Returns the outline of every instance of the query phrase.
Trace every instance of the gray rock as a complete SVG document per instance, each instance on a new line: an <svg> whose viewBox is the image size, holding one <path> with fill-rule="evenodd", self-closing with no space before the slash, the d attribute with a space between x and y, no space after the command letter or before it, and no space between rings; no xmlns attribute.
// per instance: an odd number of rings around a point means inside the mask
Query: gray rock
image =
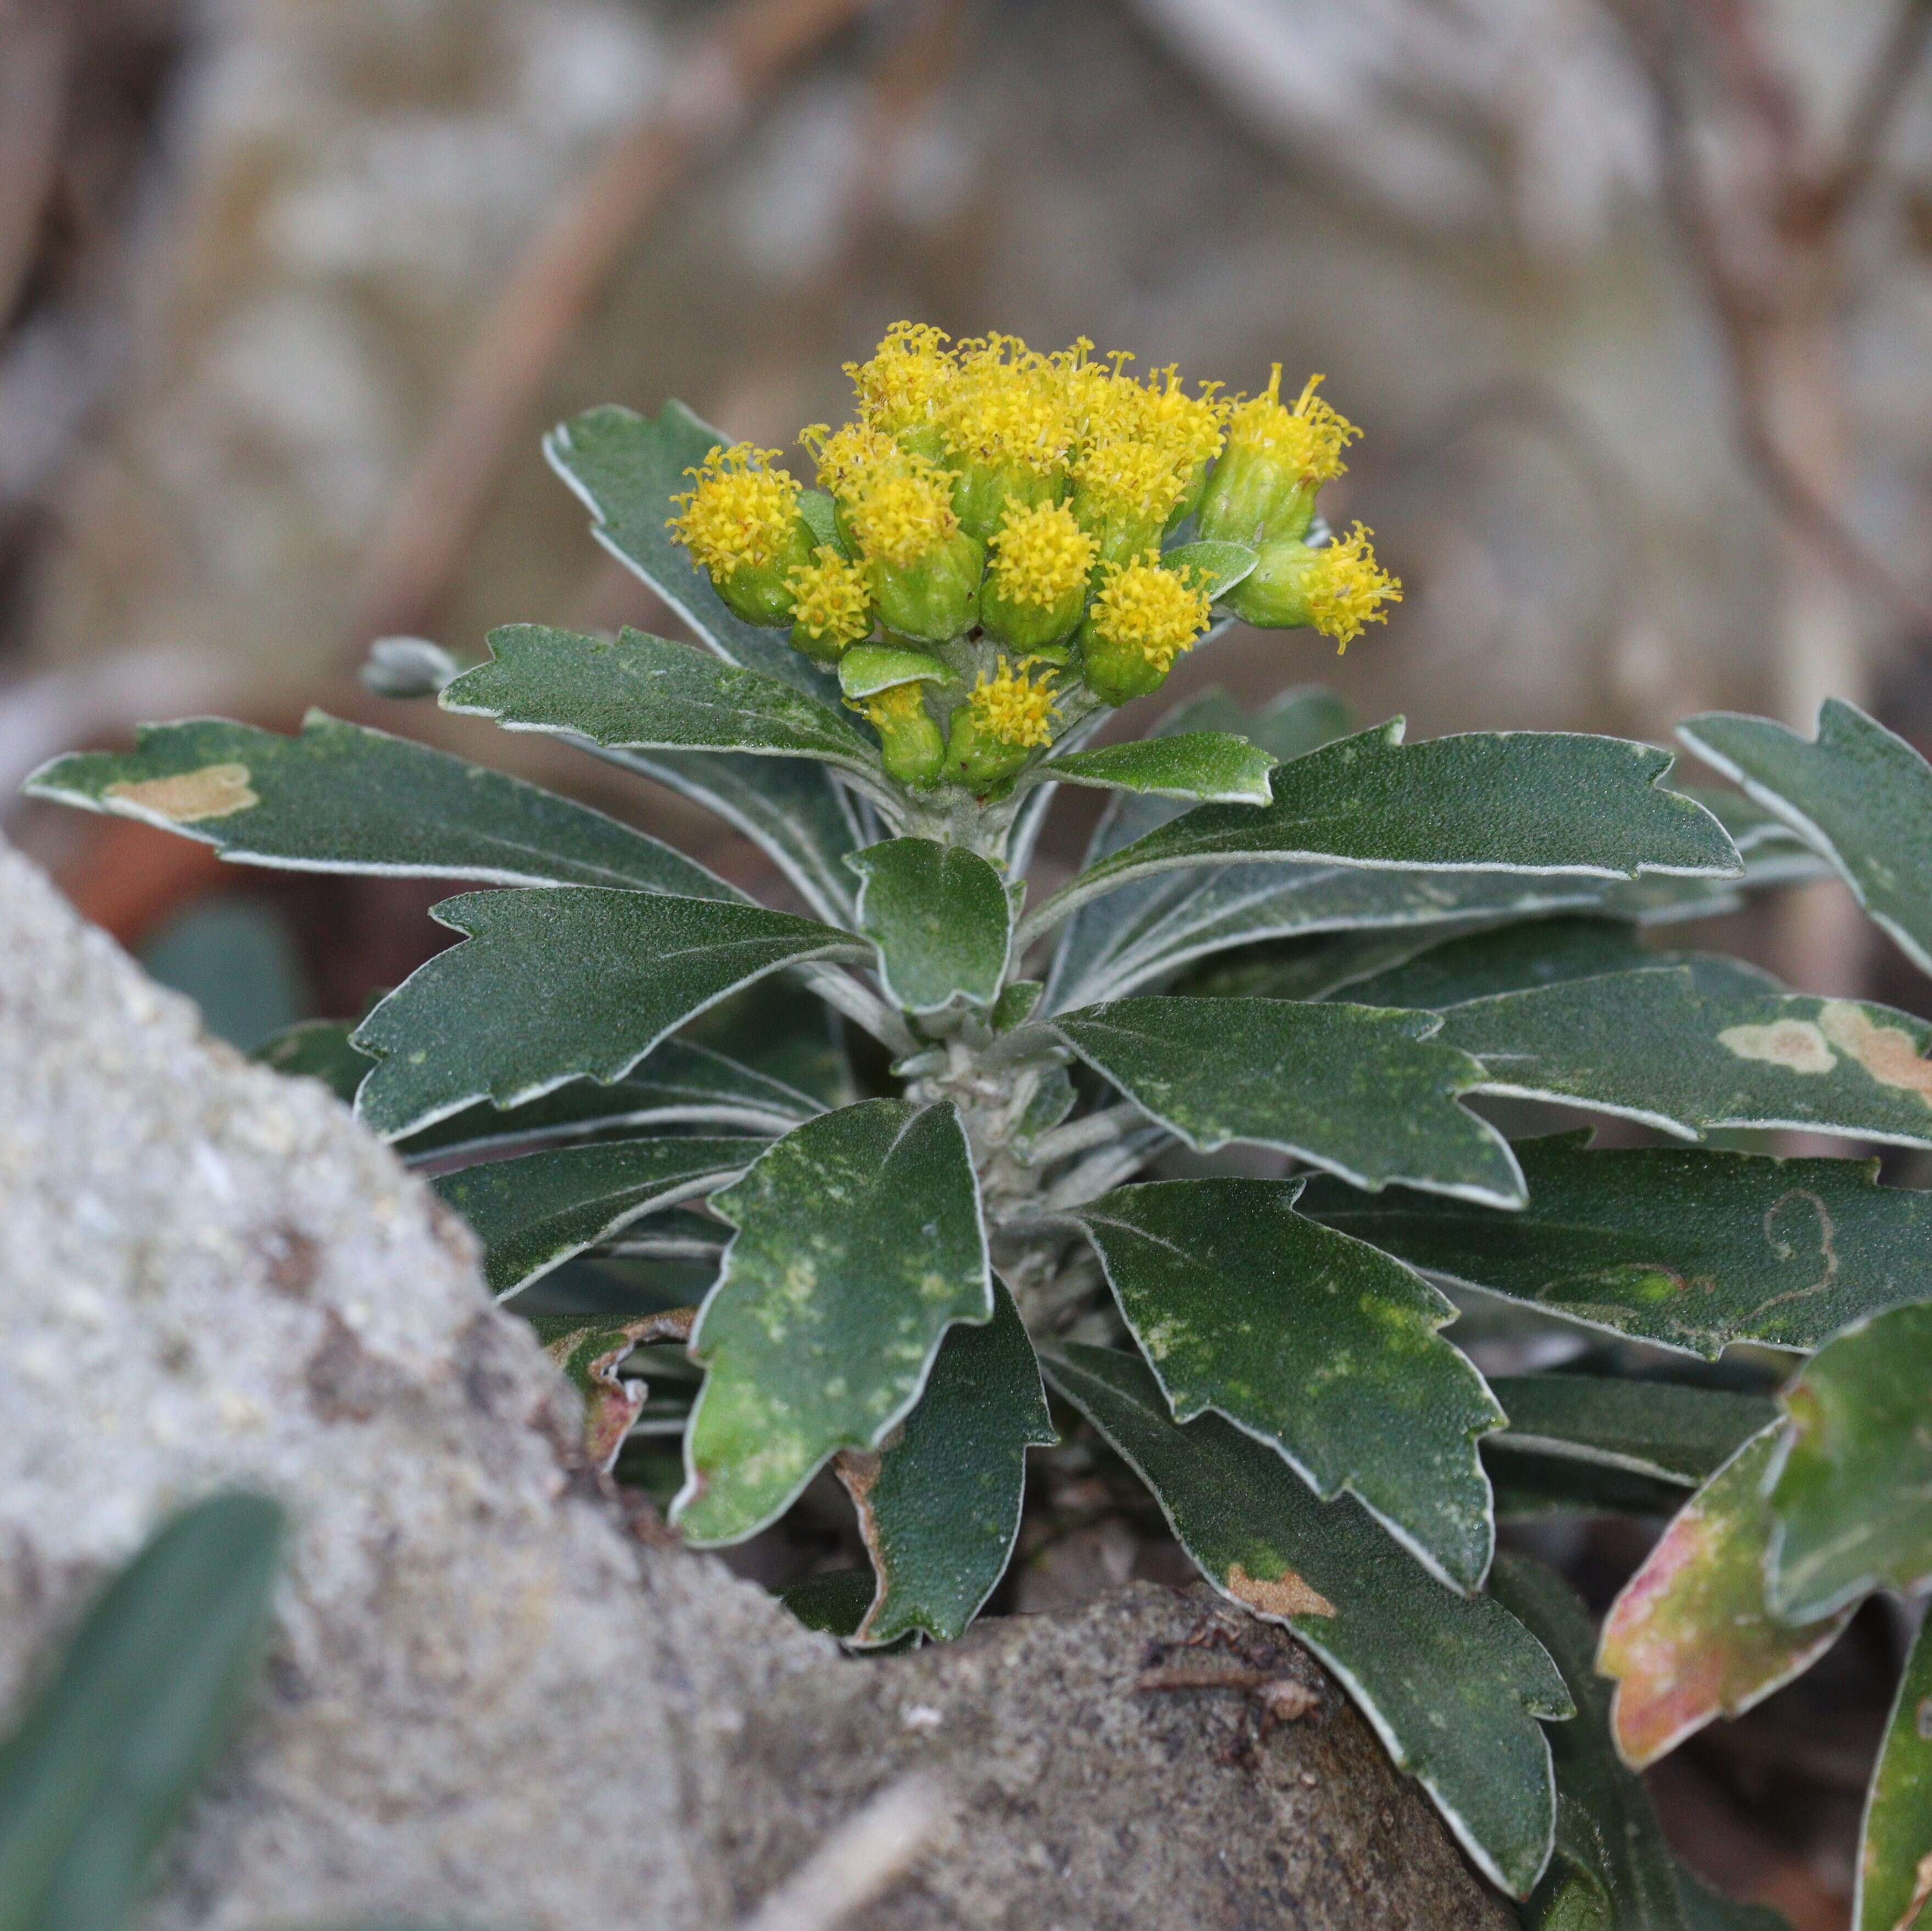
<svg viewBox="0 0 1932 1931"><path fill-rule="evenodd" d="M1294 1642L1203 1597L1136 1586L1070 1615L994 1623L952 1648L881 1662L850 1662L714 1562L640 1546L576 1468L574 1402L524 1328L489 1306L467 1233L320 1087L259 1070L203 1038L188 1006L154 988L14 853L0 852L0 1702L162 1512L221 1484L248 1483L284 1498L297 1522L267 1684L247 1737L170 1852L154 1931L217 1931L394 1911L497 1927L718 1927L769 1891L868 1796L918 1766L940 1777L951 1813L914 1876L853 1922L872 1931L932 1927L1506 1927L1510 1917L1470 1875L1414 1787L1395 1775L1341 1693ZM1146 1672L1180 1666L1246 1672L1247 1689L1151 1687Z"/></svg>

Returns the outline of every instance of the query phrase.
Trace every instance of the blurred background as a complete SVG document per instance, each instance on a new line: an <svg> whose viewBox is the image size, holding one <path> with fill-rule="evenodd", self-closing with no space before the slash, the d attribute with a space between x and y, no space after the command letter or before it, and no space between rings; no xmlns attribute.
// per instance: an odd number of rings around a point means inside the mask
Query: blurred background
<svg viewBox="0 0 1932 1931"><path fill-rule="evenodd" d="M839 369L900 316L1055 346L1078 334L1240 389L1315 370L1366 436L1330 511L1370 523L1408 599L1339 662L1305 636L1235 635L1177 673L1259 698L1294 682L1332 682L1366 721L1404 711L1416 736L1478 727L1582 727L1661 739L1689 712L1750 708L1809 729L1822 695L1848 696L1932 748L1932 6L1917 0L0 0L0 829L54 871L76 900L245 1045L296 1017L353 1012L435 946L422 911L442 887L222 868L185 841L19 802L19 779L57 750L124 742L136 720L212 711L290 728L310 703L524 770L667 832L747 883L771 883L674 799L640 796L546 742L370 698L354 676L373 637L417 633L471 658L498 622L668 625L647 592L602 557L537 449L544 426L590 403L684 399L734 433L772 444L845 409ZM1843 1923L1868 1699L1827 1672L1671 1762L1670 1815L1714 1879L1780 1901L1802 1927ZM1918 997L1832 886L1723 936L1811 991Z"/></svg>

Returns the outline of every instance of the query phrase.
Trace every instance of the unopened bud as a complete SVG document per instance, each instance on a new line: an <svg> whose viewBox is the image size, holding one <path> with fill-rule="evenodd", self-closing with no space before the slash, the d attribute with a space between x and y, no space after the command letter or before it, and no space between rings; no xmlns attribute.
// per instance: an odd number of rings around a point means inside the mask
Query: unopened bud
<svg viewBox="0 0 1932 1931"><path fill-rule="evenodd" d="M1279 402L1280 367L1276 364L1268 387L1260 396L1234 404L1230 418L1226 447L1207 481L1197 514L1202 537L1256 545L1272 538L1301 538L1310 527L1321 485L1343 472L1342 451L1359 432L1314 392L1321 377L1312 377L1292 409Z"/></svg>

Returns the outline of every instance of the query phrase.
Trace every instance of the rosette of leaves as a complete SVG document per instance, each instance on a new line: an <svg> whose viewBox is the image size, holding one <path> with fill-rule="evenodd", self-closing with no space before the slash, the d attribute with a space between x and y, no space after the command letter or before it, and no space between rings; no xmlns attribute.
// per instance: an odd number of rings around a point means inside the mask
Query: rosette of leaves
<svg viewBox="0 0 1932 1931"><path fill-rule="evenodd" d="M708 805L764 851L789 895L771 908L633 826L400 738L317 717L292 739L208 719L144 730L134 751L63 758L31 781L38 794L168 826L242 863L446 876L476 885L435 910L457 940L354 1024L310 1025L264 1050L271 1064L327 1079L476 1228L495 1291L529 1309L584 1394L595 1460L675 1440L683 1465L670 1518L698 1546L740 1542L780 1519L828 1467L852 1498L871 1571L812 1590L810 1609L860 1649L956 1636L988 1600L1014 1552L1028 1452L1069 1429L1142 1482L1214 1588L1298 1633L1330 1667L1484 1872L1520 1898L1597 1828L1546 1731L1588 1699L1519 1591L1488 1588L1498 1513L1658 1507L1753 1455L1776 1412L1748 1394L1571 1372L1489 1379L1454 1334L1446 1280L1558 1329L1710 1357L1736 1342L1801 1350L1916 1294L1918 1204L1851 1162L1780 1163L1702 1144L1718 1129L1777 1126L1932 1146L1916 1021L1880 1007L1794 995L1738 964L1668 948L1668 925L1837 860L1776 803L1671 789L1668 753L1600 736L1518 733L1406 742L1400 721L1356 730L1331 697L1300 688L1254 716L1211 693L1098 748L1088 739L1126 684L1172 668L1171 632L1124 677L1124 630L1094 612L1129 566L1174 575L1201 631L1266 558L1273 586L1245 614L1342 629L1365 613L1360 567L1310 577L1316 493L1347 438L1310 400L1219 405L1107 366L896 333L858 378L860 419L818 442L825 495L788 488L686 411L594 410L553 434L551 460L593 511L596 531L684 620L692 642L514 626L439 693L446 708L543 732ZM1072 601L1025 630L986 557L1041 508L1067 510L1082 568ZM1674 1146L1599 1152L1576 1134L1512 1144L1481 1110L1489 1096L1527 1096L1651 1124ZM1042 819L1066 784L1110 793L1081 870L1053 890L1029 881ZM694 560L705 484L746 478L745 516L796 511L776 550ZM1012 381L1060 391L1030 467L988 428ZM1616 1859L1558 1888L1571 1913L1625 1885ZM944 493L946 556L895 547ZM599 1264L595 1313L550 1291L585 1257Z"/></svg>

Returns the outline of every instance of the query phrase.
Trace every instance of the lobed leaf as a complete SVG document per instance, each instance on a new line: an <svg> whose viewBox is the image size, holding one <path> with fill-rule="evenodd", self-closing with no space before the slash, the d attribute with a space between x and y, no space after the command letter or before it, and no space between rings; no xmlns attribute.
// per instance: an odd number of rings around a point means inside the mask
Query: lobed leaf
<svg viewBox="0 0 1932 1931"><path fill-rule="evenodd" d="M1852 1320L1907 1300L1932 1297L1932 1195L1879 1186L1876 1162L1792 1159L1699 1148L1589 1150L1588 1129L1514 1143L1529 1197L1526 1206L1507 1215L1408 1192L1372 1198L1322 1177L1312 1180L1301 1201L1302 1213L1396 1255L1425 1272L1532 1304L1550 1314L1712 1360L1737 1341L1809 1351Z"/></svg>
<svg viewBox="0 0 1932 1931"><path fill-rule="evenodd" d="M1715 1128L1792 1128L1907 1145L1932 1146L1932 1067L1921 1057L1932 1039L1932 1025L1881 1005L1760 991L1730 983L1706 991L1692 967L1643 970L1508 993L1449 1009L1440 1038L1484 1062L1485 1092L1562 1101L1626 1117L1694 1139Z"/></svg>
<svg viewBox="0 0 1932 1931"><path fill-rule="evenodd" d="M1094 1246L1118 1304L1178 1423L1213 1411L1271 1448L1325 1501L1348 1491L1439 1580L1466 1593L1480 1586L1494 1546L1490 1492L1478 1453L1478 1438L1502 1424L1502 1414L1474 1367L1436 1331L1455 1315L1454 1305L1396 1261L1293 1213L1303 1181L1228 1178L1166 1181L1122 1188L1071 1213Z"/></svg>
<svg viewBox="0 0 1932 1931"><path fill-rule="evenodd" d="M469 1168L430 1183L440 1198L466 1221L484 1246L485 1282L499 1300L508 1299L566 1261L615 1236L645 1215L705 1194L743 1170L765 1150L765 1141L752 1138L712 1139L680 1136L550 1150Z"/></svg>
<svg viewBox="0 0 1932 1931"><path fill-rule="evenodd" d="M855 1504L877 1582L865 1612L844 1635L860 1647L892 1645L916 1631L938 1642L954 1640L968 1627L1006 1571L1019 1531L1028 1448L1057 1442L1034 1349L1010 1291L994 1277L993 1318L983 1325L956 1325L946 1331L917 1405L878 1451L841 1453L833 1466Z"/></svg>
<svg viewBox="0 0 1932 1931"><path fill-rule="evenodd" d="M1909 743L1850 703L1828 698L1821 708L1814 741L1768 719L1725 713L1706 714L1679 727L1678 736L1697 755L1741 785L1750 798L1784 820L1833 865L1873 919L1895 940L1922 970L1932 971L1932 768Z"/></svg>
<svg viewBox="0 0 1932 1931"><path fill-rule="evenodd" d="M686 1436L686 1480L672 1511L688 1540L704 1546L742 1540L777 1517L836 1450L876 1449L919 1400L946 1331L956 1322L984 1323L994 1311L976 1180L961 1119L950 1103L920 1110L902 1101L874 1099L820 1116L773 1144L736 1184L712 1199L712 1210L738 1230L692 1336L691 1354L708 1371Z"/></svg>
<svg viewBox="0 0 1932 1931"><path fill-rule="evenodd" d="M1550 1749L1536 1718L1567 1718L1574 1708L1555 1666L1534 1639L1490 1596L1462 1597L1430 1579L1350 1499L1322 1504L1273 1451L1214 1414L1177 1425L1151 1372L1136 1359L1118 1351L1070 1343L1042 1354L1048 1379L1148 1484L1182 1546L1216 1590L1258 1615L1286 1624L1340 1678L1402 1768L1416 1776L1483 1873L1516 1897L1528 1895L1549 1858L1556 1817Z"/></svg>
<svg viewBox="0 0 1932 1931"><path fill-rule="evenodd" d="M1922 1625L1907 1657L1865 1804L1851 1931L1913 1931L1932 1895L1932 1621Z"/></svg>
<svg viewBox="0 0 1932 1931"><path fill-rule="evenodd" d="M1086 900L1153 872L1187 865L1268 859L1338 862L1374 868L1564 873L1631 879L1640 871L1736 876L1742 867L1718 822L1692 800L1660 787L1670 754L1622 740L1560 733L1472 734L1406 745L1399 720L1296 758L1274 773L1272 802L1257 809L1203 805L1100 860L1030 916L1027 936L1043 931Z"/></svg>
<svg viewBox="0 0 1932 1931"><path fill-rule="evenodd" d="M452 712L488 717L511 730L539 730L582 737L599 746L631 749L721 751L805 757L842 769L868 781L879 777L878 754L835 708L770 676L724 663L699 649L625 628L614 640L530 624L501 627L488 635L493 658L470 670L442 691L438 702Z"/></svg>
<svg viewBox="0 0 1932 1931"><path fill-rule="evenodd" d="M285 1525L281 1509L261 1496L230 1492L190 1507L161 1528L88 1609L53 1676L29 1696L0 1747L0 1931L118 1931L135 1918L154 1855L235 1726L262 1656Z"/></svg>
<svg viewBox="0 0 1932 1931"><path fill-rule="evenodd" d="M1780 1429L1775 1424L1750 1439L1688 1503L1614 1602L1604 1623L1597 1668L1617 1683L1612 1707L1612 1731L1618 1753L1633 1768L1643 1769L1717 1717L1738 1715L1802 1672L1834 1641L1849 1619L1849 1610L1798 1627L1778 1620L1766 1599L1766 1568L1774 1520L1763 1491L1778 1450Z"/></svg>
<svg viewBox="0 0 1932 1931"><path fill-rule="evenodd" d="M1771 1399L1725 1390L1580 1374L1552 1373L1490 1378L1490 1387L1508 1418L1498 1445L1623 1470L1683 1487L1695 1488L1710 1477L1750 1438L1778 1419L1776 1405Z"/></svg>
<svg viewBox="0 0 1932 1931"><path fill-rule="evenodd" d="M811 921L746 905L587 888L566 888L544 893L475 892L442 902L432 916L469 940L434 957L374 1009L352 1035L353 1044L380 1059L358 1093L358 1114L372 1129L393 1139L423 1129L485 1098L502 1108L532 1101L573 1079L618 1080L672 1030L737 988L791 963L852 955L859 949L850 936Z"/></svg>
<svg viewBox="0 0 1932 1931"><path fill-rule="evenodd" d="M78 753L45 764L26 781L29 793L159 826L213 847L229 862L304 871L463 877L507 885L590 885L735 901L743 895L680 852L599 812L514 778L414 742L312 712L294 738L216 718L139 728L133 753Z"/></svg>
<svg viewBox="0 0 1932 1931"><path fill-rule="evenodd" d="M1279 760L1244 739L1222 733L1195 732L1160 736L1078 751L1050 759L1034 769L1032 778L1166 797L1238 804L1265 805L1270 797L1269 774Z"/></svg>
<svg viewBox="0 0 1932 1931"><path fill-rule="evenodd" d="M1780 1616L1806 1622L1856 1602L1879 1587L1913 1593L1932 1575L1932 1304L1897 1306L1862 1321L1822 1347L1781 1397L1791 1421L1777 1465L1770 1504L1777 1520L1769 1570L1770 1600Z"/></svg>
<svg viewBox="0 0 1932 1931"><path fill-rule="evenodd" d="M1275 1147L1372 1191L1395 1181L1502 1206L1522 1200L1522 1181L1507 1143L1492 1126L1456 1104L1456 1096L1482 1084L1481 1067L1436 1036L1443 1023L1436 1015L1338 1004L1145 997L1094 1006L1054 1021L1054 1027L1076 1052L1153 1117L1201 1152L1238 1141Z"/></svg>
<svg viewBox="0 0 1932 1931"><path fill-rule="evenodd" d="M916 837L890 840L848 856L845 863L862 880L856 913L857 928L877 946L882 988L903 1011L922 1015L940 1012L958 999L984 1006L997 998L1006 972L1011 937L1011 909L1004 882L990 862L970 850Z"/></svg>
<svg viewBox="0 0 1932 1931"><path fill-rule="evenodd" d="M666 525L676 511L672 499L690 487L688 475L714 448L734 442L674 399L652 419L616 405L594 408L554 428L544 441L544 454L554 469L592 511L596 540L648 583L718 656L815 694L824 687L819 673L786 643L784 631L754 626L734 616Z"/></svg>

